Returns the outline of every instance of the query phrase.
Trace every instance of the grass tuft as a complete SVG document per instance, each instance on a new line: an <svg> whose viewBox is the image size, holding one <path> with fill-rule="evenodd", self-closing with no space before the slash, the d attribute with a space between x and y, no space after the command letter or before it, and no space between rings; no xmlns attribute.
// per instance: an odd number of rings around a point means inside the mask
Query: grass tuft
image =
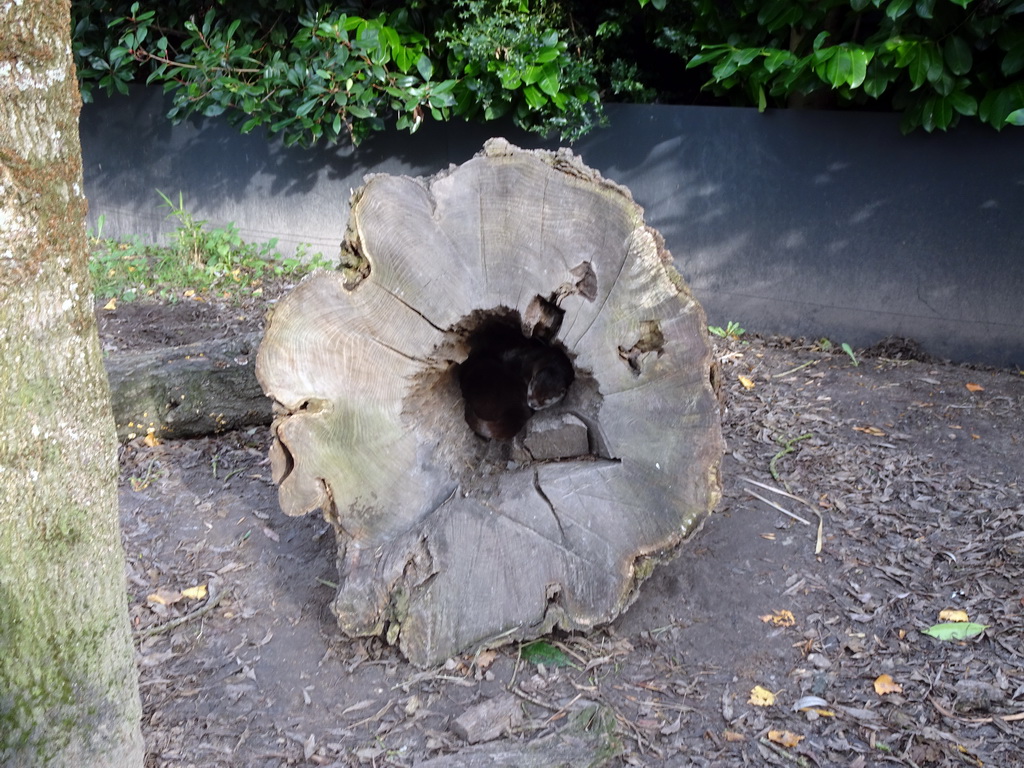
<svg viewBox="0 0 1024 768"><path fill-rule="evenodd" d="M139 238L120 240L103 237L104 216L100 215L96 232L90 232L88 240L91 252L89 267L97 299L129 302L151 295L170 302L186 298L215 297L234 300L260 295L267 280L299 277L318 268L333 268L333 264L319 253L311 253L302 245L294 256L283 257L277 250L277 239L258 244L244 241L235 225L230 222L222 227L208 227L206 221L196 219L184 206L181 193L176 203L158 190L170 217L177 220L178 225L167 244L143 244Z"/></svg>

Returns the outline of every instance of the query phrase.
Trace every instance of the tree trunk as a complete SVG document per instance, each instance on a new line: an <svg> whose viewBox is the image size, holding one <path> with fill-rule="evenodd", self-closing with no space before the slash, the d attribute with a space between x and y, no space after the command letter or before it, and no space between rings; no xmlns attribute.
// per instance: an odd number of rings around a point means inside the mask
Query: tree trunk
<svg viewBox="0 0 1024 768"><path fill-rule="evenodd" d="M0 425L0 697L0 764L24 766L142 766L143 759L137 679L127 616L123 556L118 529L116 442L88 280L78 121L80 102L71 56L69 4L42 0L38 2L4 3L0 9Z"/></svg>
<svg viewBox="0 0 1024 768"><path fill-rule="evenodd" d="M580 630L610 621L629 605L656 562L671 555L719 498L718 468L723 448L704 314L675 269L659 235L643 224L642 212L626 190L603 179L567 152L527 152L493 139L476 159L428 180L375 176L354 196L343 272L314 274L281 301L272 316L257 358L257 377L277 406L272 461L283 511L295 515L321 508L336 529L342 582L333 606L341 627L353 636L382 633L416 664L430 665L463 650L537 636L553 629Z"/></svg>

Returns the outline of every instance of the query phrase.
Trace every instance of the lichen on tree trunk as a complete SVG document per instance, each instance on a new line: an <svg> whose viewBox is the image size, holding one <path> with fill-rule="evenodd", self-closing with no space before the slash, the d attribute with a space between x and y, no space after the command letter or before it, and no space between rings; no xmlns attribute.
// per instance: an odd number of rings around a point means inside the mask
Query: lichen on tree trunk
<svg viewBox="0 0 1024 768"><path fill-rule="evenodd" d="M0 764L26 766L101 766L141 768L144 754L139 723L140 708L125 596L124 563L118 527L116 442L89 286L77 121L80 102L71 56L68 3L43 0L32 3L5 3L0 9L0 242L0 506Z"/></svg>
<svg viewBox="0 0 1024 768"><path fill-rule="evenodd" d="M460 651L540 635L555 627L580 631L611 620L629 605L656 562L672 555L718 500L722 442L704 314L675 269L659 234L646 226L628 191L602 178L568 152L528 152L492 139L477 158L428 180L376 175L354 195L341 272L312 275L280 302L270 321L257 360L257 375L276 408L272 462L284 512L300 515L321 508L336 530L341 584L333 606L342 629L353 635L382 634L417 664L432 664Z"/></svg>

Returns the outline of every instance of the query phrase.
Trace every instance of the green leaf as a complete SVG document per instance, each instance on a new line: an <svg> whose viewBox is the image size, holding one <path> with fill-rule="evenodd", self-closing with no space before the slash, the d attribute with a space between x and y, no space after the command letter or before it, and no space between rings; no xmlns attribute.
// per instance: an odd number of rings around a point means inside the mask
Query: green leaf
<svg viewBox="0 0 1024 768"><path fill-rule="evenodd" d="M548 642L539 640L522 646L520 650L521 658L525 661L532 664L543 664L547 667L572 667L573 663L568 655Z"/></svg>
<svg viewBox="0 0 1024 768"><path fill-rule="evenodd" d="M726 79L735 73L739 67L738 61L732 55L717 64L712 71L713 78L720 81Z"/></svg>
<svg viewBox="0 0 1024 768"><path fill-rule="evenodd" d="M934 625L926 630L922 630L924 634L928 635L937 639L945 641L956 640L963 640L982 633L988 626L969 622L954 622Z"/></svg>
<svg viewBox="0 0 1024 768"><path fill-rule="evenodd" d="M791 0L774 0L764 4L759 11L757 17L758 24L770 32L773 32L787 24L793 5Z"/></svg>
<svg viewBox="0 0 1024 768"><path fill-rule="evenodd" d="M884 74L880 74L866 79L863 85L863 89L866 94L872 98L878 98L884 93L890 81Z"/></svg>
<svg viewBox="0 0 1024 768"><path fill-rule="evenodd" d="M971 48L967 42L961 37L957 36L951 36L946 41L944 48L944 55L946 64L952 73L956 75L963 75L970 71L973 61Z"/></svg>
<svg viewBox="0 0 1024 768"><path fill-rule="evenodd" d="M312 99L306 101L297 108L295 112L295 117L301 117L307 114L317 105L318 101L316 99Z"/></svg>
<svg viewBox="0 0 1024 768"><path fill-rule="evenodd" d="M528 105L533 109L540 109L547 103L547 99L541 92L531 85L526 87L522 91Z"/></svg>
<svg viewBox="0 0 1024 768"><path fill-rule="evenodd" d="M961 90L955 90L947 97L953 107L959 114L967 116L972 116L977 113L978 105L976 99L972 96Z"/></svg>
<svg viewBox="0 0 1024 768"><path fill-rule="evenodd" d="M1021 43L1008 50L1001 64L1001 70L1004 75L1009 77L1020 71L1024 66L1024 43Z"/></svg>
<svg viewBox="0 0 1024 768"><path fill-rule="evenodd" d="M561 50L556 46L541 49L541 51L536 55L535 60L538 64L543 64L556 60L561 54Z"/></svg>
<svg viewBox="0 0 1024 768"><path fill-rule="evenodd" d="M854 88L860 87L866 79L867 72L867 68L874 56L874 52L866 49L855 49L850 52L853 58L853 79L849 84Z"/></svg>
<svg viewBox="0 0 1024 768"><path fill-rule="evenodd" d="M730 46L726 45L715 45L711 46L702 46L701 53L691 56L687 63L685 68L689 69L713 61L727 54L730 50Z"/></svg>
<svg viewBox="0 0 1024 768"><path fill-rule="evenodd" d="M926 43L915 46L915 55L909 62L908 71L915 90L920 87L928 80L937 80L941 77L943 70L943 64L936 45L932 43Z"/></svg>
<svg viewBox="0 0 1024 768"><path fill-rule="evenodd" d="M978 114L981 120L999 129L1007 125L1009 116L1024 108L1024 83L1016 83L1005 88L991 91L986 94L979 105Z"/></svg>
<svg viewBox="0 0 1024 768"><path fill-rule="evenodd" d="M508 90L517 90L525 81L528 86L536 80L530 81L528 79L531 75L529 68L526 73L521 73L513 68L507 67L499 71L498 74L502 87Z"/></svg>
<svg viewBox="0 0 1024 768"><path fill-rule="evenodd" d="M931 82L936 82L940 80L945 70L942 54L937 43L929 41L922 45L922 51L927 55L927 65L926 78Z"/></svg>
<svg viewBox="0 0 1024 768"><path fill-rule="evenodd" d="M1005 119L1005 124L1019 126L1024 126L1024 108L1022 108L1010 113Z"/></svg>
<svg viewBox="0 0 1024 768"><path fill-rule="evenodd" d="M932 19L935 0L917 0L915 6L915 10L918 16L924 19Z"/></svg>
<svg viewBox="0 0 1024 768"><path fill-rule="evenodd" d="M538 82L540 89L549 96L553 96L559 92L559 71L557 67L553 66L546 67L541 78Z"/></svg>
<svg viewBox="0 0 1024 768"><path fill-rule="evenodd" d="M429 81L433 73L433 65L430 59L427 55L423 54L418 58L416 65L417 69L424 81Z"/></svg>
<svg viewBox="0 0 1024 768"><path fill-rule="evenodd" d="M886 15L894 21L905 14L912 4L914 0L891 0L886 9Z"/></svg>
<svg viewBox="0 0 1024 768"><path fill-rule="evenodd" d="M954 116L953 106L950 100L946 96L936 100L934 106L932 116L935 127L941 130L946 130L952 123Z"/></svg>
<svg viewBox="0 0 1024 768"><path fill-rule="evenodd" d="M381 34L383 44L387 49L392 50L396 49L402 45L397 31L392 27L382 25L380 29L380 36Z"/></svg>
<svg viewBox="0 0 1024 768"><path fill-rule="evenodd" d="M788 51L775 49L766 52L765 56L764 65L765 70L770 74L775 72L783 66L791 65L795 60L794 55Z"/></svg>

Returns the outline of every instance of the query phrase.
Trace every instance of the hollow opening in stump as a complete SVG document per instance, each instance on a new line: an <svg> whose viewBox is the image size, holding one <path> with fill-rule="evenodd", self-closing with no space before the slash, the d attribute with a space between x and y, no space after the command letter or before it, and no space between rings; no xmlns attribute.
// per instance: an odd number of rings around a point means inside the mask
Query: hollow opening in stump
<svg viewBox="0 0 1024 768"><path fill-rule="evenodd" d="M519 434L534 413L550 408L563 401L575 379L575 370L567 354L555 344L540 336L527 337L520 330L521 325L515 317L492 314L481 320L468 336L469 355L459 367L459 381L466 422L475 433L487 439L508 440Z"/></svg>

